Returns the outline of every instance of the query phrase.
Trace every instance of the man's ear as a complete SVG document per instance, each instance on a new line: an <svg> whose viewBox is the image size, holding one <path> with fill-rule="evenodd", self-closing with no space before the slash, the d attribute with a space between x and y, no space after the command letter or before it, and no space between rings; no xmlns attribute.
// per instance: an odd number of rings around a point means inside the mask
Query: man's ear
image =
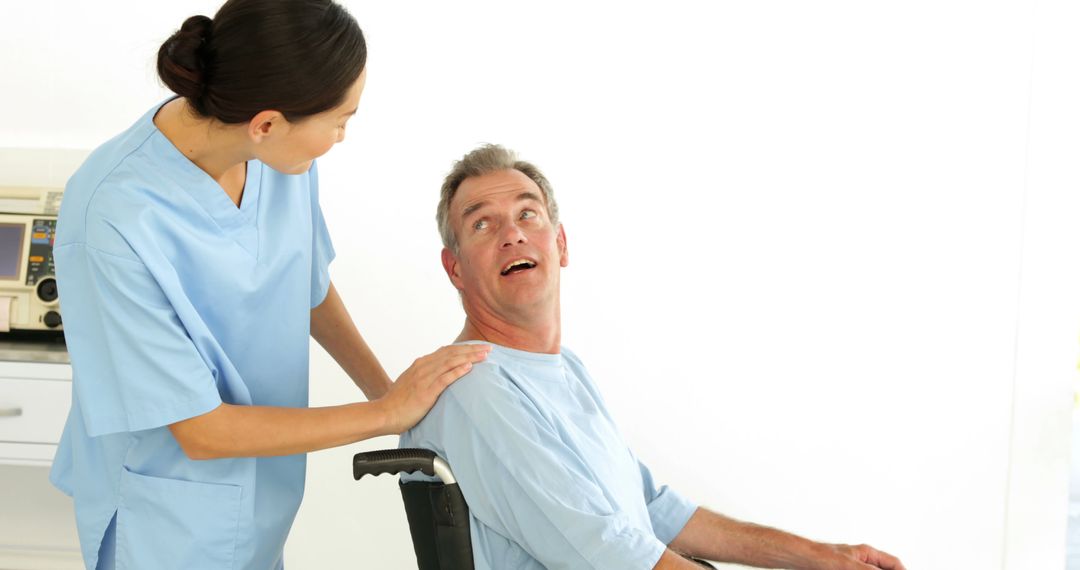
<svg viewBox="0 0 1080 570"><path fill-rule="evenodd" d="M459 270L459 263L455 254L448 248L443 248L441 254L442 264L451 282L458 291L463 291L463 286L461 276Z"/></svg>
<svg viewBox="0 0 1080 570"><path fill-rule="evenodd" d="M568 253L567 242L565 232L562 224L560 222L556 239L560 255L560 267L567 267L569 259Z"/></svg>
<svg viewBox="0 0 1080 570"><path fill-rule="evenodd" d="M287 130L288 124L281 112L270 110L266 110L258 113L249 121L247 132L252 141L256 143L260 142L273 133Z"/></svg>

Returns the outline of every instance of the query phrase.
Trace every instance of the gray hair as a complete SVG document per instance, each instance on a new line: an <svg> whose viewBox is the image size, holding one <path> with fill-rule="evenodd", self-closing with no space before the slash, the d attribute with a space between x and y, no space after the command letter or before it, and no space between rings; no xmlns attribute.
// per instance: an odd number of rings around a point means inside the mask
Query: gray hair
<svg viewBox="0 0 1080 570"><path fill-rule="evenodd" d="M537 184L543 194L548 216L554 226L558 224L558 208L551 185L537 167L530 163L518 159L516 153L496 144L486 144L475 149L456 162L445 178L441 188L441 194L436 217L440 234L444 246L454 252L458 253L458 243L456 234L449 221L450 203L463 181L469 178L504 170L517 170L524 174Z"/></svg>

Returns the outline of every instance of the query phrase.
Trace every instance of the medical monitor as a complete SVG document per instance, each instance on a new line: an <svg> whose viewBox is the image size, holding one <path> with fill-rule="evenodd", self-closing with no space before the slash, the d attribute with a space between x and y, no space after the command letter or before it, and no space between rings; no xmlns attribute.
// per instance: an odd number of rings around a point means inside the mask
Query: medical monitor
<svg viewBox="0 0 1080 570"><path fill-rule="evenodd" d="M24 240L26 228L26 224L0 223L0 280L19 280L22 266L22 257L24 246Z"/></svg>

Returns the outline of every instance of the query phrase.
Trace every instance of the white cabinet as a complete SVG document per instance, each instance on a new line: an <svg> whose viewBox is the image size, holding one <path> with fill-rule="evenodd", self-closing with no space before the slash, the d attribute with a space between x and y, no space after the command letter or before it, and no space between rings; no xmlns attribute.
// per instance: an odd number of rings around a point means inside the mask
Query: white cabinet
<svg viewBox="0 0 1080 570"><path fill-rule="evenodd" d="M68 364L6 362L0 362L0 463L47 466L52 461L70 405L71 391L71 370Z"/></svg>
<svg viewBox="0 0 1080 570"><path fill-rule="evenodd" d="M83 567L76 532L72 500L52 487L48 480L48 469L56 450L70 404L71 384L71 366L61 362L16 362L0 361L0 569L74 569Z"/></svg>

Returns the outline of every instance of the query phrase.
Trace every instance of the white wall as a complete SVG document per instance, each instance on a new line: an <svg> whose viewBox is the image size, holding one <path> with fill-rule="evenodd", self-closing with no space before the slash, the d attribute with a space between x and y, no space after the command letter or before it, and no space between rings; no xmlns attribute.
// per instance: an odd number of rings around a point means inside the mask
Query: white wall
<svg viewBox="0 0 1080 570"><path fill-rule="evenodd" d="M1080 169L1076 168L1080 149L1080 105L1080 77L1075 72L1080 51L1080 39L1073 31L1080 18L1080 4L1066 1L1044 0L1038 4L1032 65L1027 161L1024 249L1013 410L1006 539L1004 550L1006 568L1061 568L1061 539L1065 532L1067 479L1069 470L1069 436L1075 376L1077 323L1080 319L1080 267L1075 262L1080 236L1080 226L1072 215L1080 204Z"/></svg>
<svg viewBox="0 0 1080 570"><path fill-rule="evenodd" d="M1078 317L1076 259L1076 143L1076 86L1059 79L1080 63L1071 35L1080 17L1066 2L937 0L887 4L832 0L824 2L506 3L347 3L369 36L368 88L345 142L321 161L322 200L339 254L332 274L362 330L392 375L456 334L463 315L441 271L433 215L438 185L451 162L479 142L501 142L543 167L555 185L569 239L572 262L563 275L564 341L589 363L629 441L662 479L717 510L827 540L867 542L901 555L910 568L1051 568L1063 566L1068 403ZM153 55L159 42L189 14L214 11L217 1L4 3L0 27L0 146L90 148L122 129L165 94L154 80ZM357 450L396 444L389 439L311 455L307 495L286 553L292 566L406 568L412 561L407 532L392 480L352 482L349 461ZM312 404L340 403L358 397L344 375L316 347L312 367Z"/></svg>

